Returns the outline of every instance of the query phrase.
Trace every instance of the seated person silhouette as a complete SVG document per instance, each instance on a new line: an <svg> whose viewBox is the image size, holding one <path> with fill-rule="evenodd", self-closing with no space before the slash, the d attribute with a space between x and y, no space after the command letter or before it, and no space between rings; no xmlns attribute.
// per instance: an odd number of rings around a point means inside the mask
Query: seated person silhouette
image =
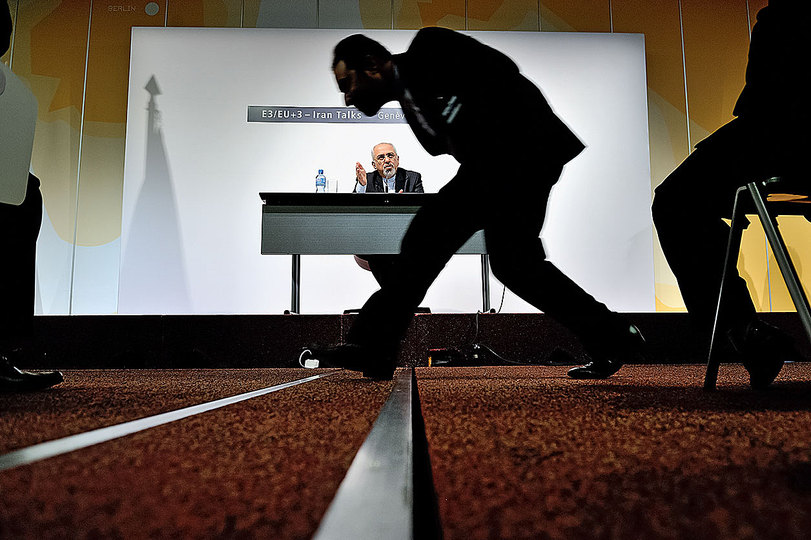
<svg viewBox="0 0 811 540"><path fill-rule="evenodd" d="M722 219L731 217L736 189L750 182L776 176L808 178L805 154L811 141L807 125L811 122L805 78L811 60L811 46L805 26L811 18L811 3L791 0L770 0L767 6L760 10L751 37L745 85L733 109L734 119L697 144L693 153L656 188L652 212L662 249L677 279L684 301L694 323L709 338L714 320L729 229ZM752 388L765 388L775 379L785 361L800 359L790 339L780 330L758 319L744 280L738 276L725 287L724 326L718 328L728 361L741 361L748 371Z"/></svg>
<svg viewBox="0 0 811 540"><path fill-rule="evenodd" d="M15 364L32 362L36 243L41 223L42 205L39 180L28 172L36 117L36 100L24 84L4 64L0 63L0 167L0 283L0 392L17 392L41 390L62 382L63 378L60 372L34 373L18 369ZM12 26L10 12L6 1L0 4L0 56L9 49Z"/></svg>
<svg viewBox="0 0 811 540"><path fill-rule="evenodd" d="M355 191L359 193L386 192L393 192L397 193L410 192L423 193L424 191L420 173L399 167L399 157L395 148L391 143L381 142L372 148L372 160L373 172L367 173L360 162L356 162L356 172L357 182ZM391 268L395 255L355 255L356 262L363 268L371 271L378 283L381 287L391 274Z"/></svg>

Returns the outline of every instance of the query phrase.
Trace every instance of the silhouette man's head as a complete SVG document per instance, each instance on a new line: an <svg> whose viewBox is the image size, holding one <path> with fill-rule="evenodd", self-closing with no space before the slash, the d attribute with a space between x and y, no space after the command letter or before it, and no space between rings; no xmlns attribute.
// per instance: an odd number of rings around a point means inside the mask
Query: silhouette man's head
<svg viewBox="0 0 811 540"><path fill-rule="evenodd" d="M394 99L393 86L392 55L383 45L363 35L355 34L344 39L335 46L332 68L340 90L344 95L346 106L353 105L366 115L372 116L387 102Z"/></svg>
<svg viewBox="0 0 811 540"><path fill-rule="evenodd" d="M362 34L354 34L340 41L335 47L332 67L335 68L340 61L344 62L348 69L359 70L369 69L375 61L380 62L384 62L390 59L392 55L382 44Z"/></svg>
<svg viewBox="0 0 811 540"><path fill-rule="evenodd" d="M10 46L10 40L12 32L12 23L9 6L6 1L2 1L2 5L0 5L0 56L6 53Z"/></svg>

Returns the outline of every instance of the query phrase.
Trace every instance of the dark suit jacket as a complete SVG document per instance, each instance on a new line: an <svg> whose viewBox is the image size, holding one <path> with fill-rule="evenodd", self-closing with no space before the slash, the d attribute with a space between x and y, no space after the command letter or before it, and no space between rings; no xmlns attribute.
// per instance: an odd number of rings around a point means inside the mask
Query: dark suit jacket
<svg viewBox="0 0 811 540"><path fill-rule="evenodd" d="M751 170L768 170L770 175L806 177L805 153L811 142L811 132L807 129L811 119L806 78L811 57L811 41L807 36L807 25L811 18L811 2L794 0L770 0L768 5L757 13L757 21L752 31L746 75L746 83L736 103L733 114L737 117L697 144L696 148L714 150L717 160L728 159L730 148L750 160Z"/></svg>
<svg viewBox="0 0 811 540"><path fill-rule="evenodd" d="M404 169L398 167L395 178L395 192L414 192L423 193L424 191L421 179L421 174L417 172ZM366 193L373 192L384 192L384 180L376 170L367 174L367 178Z"/></svg>
<svg viewBox="0 0 811 540"><path fill-rule="evenodd" d="M758 12L757 21L752 31L746 74L746 84L736 103L733 115L770 124L786 124L794 131L807 131L807 123L811 118L809 112L807 75L811 57L811 41L808 37L808 26L811 22L811 3L806 0L770 0L769 5Z"/></svg>
<svg viewBox="0 0 811 540"><path fill-rule="evenodd" d="M433 27L420 30L405 53L393 55L400 102L409 125L425 149L432 155L451 154L463 165L491 164L517 154L539 155L549 163L562 165L580 153L585 146L554 113L539 89L520 73L515 63L502 53L472 38L448 29Z"/></svg>

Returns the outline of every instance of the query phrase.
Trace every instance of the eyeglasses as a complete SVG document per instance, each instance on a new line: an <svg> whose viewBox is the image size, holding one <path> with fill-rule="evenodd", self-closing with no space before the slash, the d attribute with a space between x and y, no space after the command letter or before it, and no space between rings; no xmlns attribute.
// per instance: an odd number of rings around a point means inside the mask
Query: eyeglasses
<svg viewBox="0 0 811 540"><path fill-rule="evenodd" d="M386 158L393 160L397 158L397 154L393 153L394 152L389 152L389 153L377 155L374 159L379 162L383 162Z"/></svg>

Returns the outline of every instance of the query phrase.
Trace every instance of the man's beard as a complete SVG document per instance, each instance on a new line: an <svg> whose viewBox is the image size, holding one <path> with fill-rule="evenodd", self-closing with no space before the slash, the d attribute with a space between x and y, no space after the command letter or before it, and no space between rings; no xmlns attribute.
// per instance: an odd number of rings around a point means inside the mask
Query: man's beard
<svg viewBox="0 0 811 540"><path fill-rule="evenodd" d="M396 170L398 170L394 167L389 168L391 169L384 168L382 172L381 176L386 179L390 179L396 175Z"/></svg>

